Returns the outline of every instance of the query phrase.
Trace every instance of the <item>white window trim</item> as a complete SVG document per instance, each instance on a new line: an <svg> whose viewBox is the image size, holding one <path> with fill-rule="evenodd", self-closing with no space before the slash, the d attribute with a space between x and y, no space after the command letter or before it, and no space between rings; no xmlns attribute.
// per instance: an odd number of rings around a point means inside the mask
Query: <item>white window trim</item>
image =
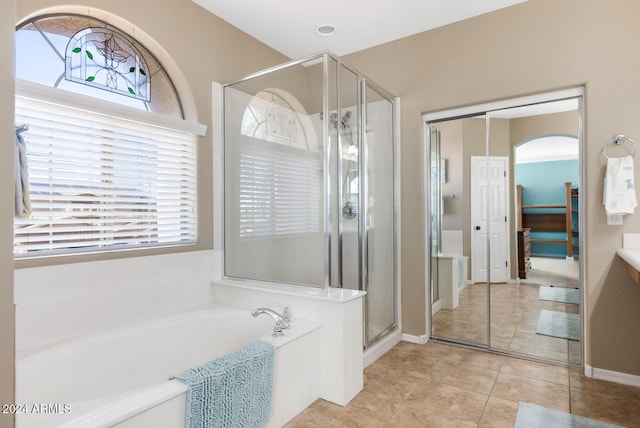
<svg viewBox="0 0 640 428"><path fill-rule="evenodd" d="M207 126L196 122L181 119L158 113L141 110L136 108L102 100L85 95L15 78L15 89L16 95L37 99L54 103L73 108L80 108L97 113L145 123L202 136L206 136Z"/></svg>

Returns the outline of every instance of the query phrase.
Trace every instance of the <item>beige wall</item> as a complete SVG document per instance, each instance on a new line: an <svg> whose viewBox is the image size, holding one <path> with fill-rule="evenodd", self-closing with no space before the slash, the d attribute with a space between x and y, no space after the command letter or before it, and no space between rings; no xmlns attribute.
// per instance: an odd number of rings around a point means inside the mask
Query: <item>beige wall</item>
<svg viewBox="0 0 640 428"><path fill-rule="evenodd" d="M640 232L640 214L626 216L624 226L607 226L601 200L604 162L601 153L603 144L618 132L640 139L640 56L638 52L640 4L637 0L616 0L609 2L594 0L530 0L519 5L356 53L345 58L352 66L365 71L374 80L402 99L402 226L402 280L403 326L408 334L425 335L423 211L423 191L421 181L415 178L422 176L422 113L583 85L586 91L586 149L583 157L587 177L582 189L586 204L585 233L587 336L586 363L594 367L640 375L640 339L637 334L640 329L640 288L626 277L622 261L614 253L621 244L622 232Z"/></svg>
<svg viewBox="0 0 640 428"><path fill-rule="evenodd" d="M0 404L14 403L14 356L15 352L14 329L15 325L13 297L13 191L13 169L14 137L13 123L14 87L13 75L14 71L13 52L15 5L14 0L3 2L0 18L0 55L3 59L0 64L0 149L3 154L0 158L0 194L2 198L0 205L0 384ZM8 428L13 426L13 416L0 413L0 427Z"/></svg>
<svg viewBox="0 0 640 428"><path fill-rule="evenodd" d="M565 135L578 137L579 131L579 115L577 110L557 113L533 116L514 119L511 120L511 143L514 147L519 144L533 138L549 135Z"/></svg>

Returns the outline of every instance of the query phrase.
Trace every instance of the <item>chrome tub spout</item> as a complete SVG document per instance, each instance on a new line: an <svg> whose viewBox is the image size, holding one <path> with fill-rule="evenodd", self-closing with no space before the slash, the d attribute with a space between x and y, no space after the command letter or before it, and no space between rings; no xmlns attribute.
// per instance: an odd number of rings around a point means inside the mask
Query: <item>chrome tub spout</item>
<svg viewBox="0 0 640 428"><path fill-rule="evenodd" d="M284 335L283 330L290 328L288 312L288 308L285 308L284 314L282 315L271 309L267 308L258 308L251 311L251 316L256 317L262 314L266 314L272 317L275 323L275 324L272 336L275 337L280 337Z"/></svg>

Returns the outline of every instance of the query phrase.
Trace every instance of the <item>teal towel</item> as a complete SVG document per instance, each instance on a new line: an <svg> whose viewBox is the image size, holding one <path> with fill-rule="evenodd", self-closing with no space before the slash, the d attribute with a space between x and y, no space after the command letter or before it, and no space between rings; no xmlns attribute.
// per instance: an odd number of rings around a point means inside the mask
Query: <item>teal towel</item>
<svg viewBox="0 0 640 428"><path fill-rule="evenodd" d="M236 428L262 427L270 420L271 412L275 351L274 345L258 339L234 351L200 366L193 367L172 378L181 381L187 385L186 428Z"/></svg>

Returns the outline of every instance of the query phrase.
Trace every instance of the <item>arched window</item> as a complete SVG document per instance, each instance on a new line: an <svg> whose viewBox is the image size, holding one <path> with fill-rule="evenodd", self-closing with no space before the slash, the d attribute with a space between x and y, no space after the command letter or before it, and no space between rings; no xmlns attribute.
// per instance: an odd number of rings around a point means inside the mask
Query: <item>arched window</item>
<svg viewBox="0 0 640 428"><path fill-rule="evenodd" d="M180 101L168 75L152 54L133 38L107 23L88 17L72 15L46 15L20 25L16 31L16 143L26 151L26 163L20 165L22 176L28 177L16 199L27 201L23 210L16 213L14 229L14 255L18 258L174 245L194 244L197 240L196 155L196 135L204 135L204 126L184 121Z"/></svg>

